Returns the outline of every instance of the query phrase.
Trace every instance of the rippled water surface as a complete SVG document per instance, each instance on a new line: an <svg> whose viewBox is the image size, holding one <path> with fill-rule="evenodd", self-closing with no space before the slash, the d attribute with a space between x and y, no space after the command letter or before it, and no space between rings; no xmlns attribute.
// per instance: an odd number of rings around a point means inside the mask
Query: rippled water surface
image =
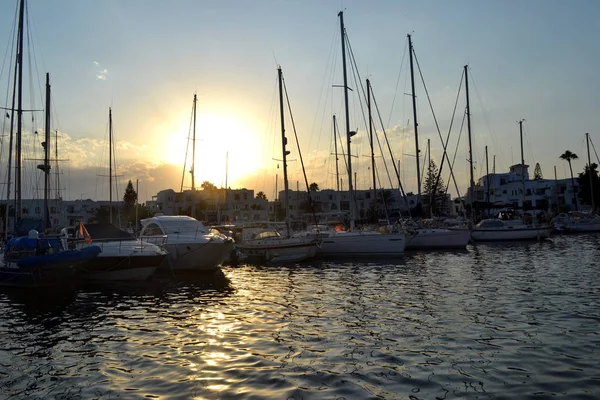
<svg viewBox="0 0 600 400"><path fill-rule="evenodd" d="M471 246L464 253L440 252L406 254L403 260L372 260L320 261L301 265L224 267L221 274L210 276L159 277L144 285L76 287L46 293L0 290L0 398L174 398L372 399L377 398L428 399L477 398L600 398L600 265L600 235L555 237L542 243L495 244Z"/></svg>

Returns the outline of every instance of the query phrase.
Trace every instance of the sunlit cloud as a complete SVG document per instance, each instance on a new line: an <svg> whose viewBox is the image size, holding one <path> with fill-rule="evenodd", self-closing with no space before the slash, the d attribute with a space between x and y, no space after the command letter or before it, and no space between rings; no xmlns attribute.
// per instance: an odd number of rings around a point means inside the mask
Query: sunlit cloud
<svg viewBox="0 0 600 400"><path fill-rule="evenodd" d="M97 61L93 61L93 62L95 66L95 75L98 80L107 80L108 70L105 68L100 67L100 65Z"/></svg>

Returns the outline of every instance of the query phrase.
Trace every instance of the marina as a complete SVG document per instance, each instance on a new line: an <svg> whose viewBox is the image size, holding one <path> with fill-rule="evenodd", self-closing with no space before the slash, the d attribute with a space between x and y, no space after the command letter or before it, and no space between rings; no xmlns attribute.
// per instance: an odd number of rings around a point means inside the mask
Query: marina
<svg viewBox="0 0 600 400"><path fill-rule="evenodd" d="M597 278L600 238L597 234L559 235L540 242L489 243L469 245L465 251L407 253L402 259L319 261L275 267L246 264L236 267L222 267L222 273L213 275L159 276L144 285L84 286L47 294L0 289L0 398L64 397L69 398L313 398L399 399L466 398L597 398L600 339L598 335L600 288Z"/></svg>
<svg viewBox="0 0 600 400"><path fill-rule="evenodd" d="M0 74L2 123L0 133L0 399L431 399L600 398L600 279L599 157L594 144L599 125L596 70L600 57L590 39L600 35L597 4L510 5L470 1L457 7L441 1L418 5L402 0L373 4L350 0L339 9L325 2L191 2L182 8L154 0L113 2L96 7L35 0L12 0L15 9L0 5L0 33L7 45Z"/></svg>

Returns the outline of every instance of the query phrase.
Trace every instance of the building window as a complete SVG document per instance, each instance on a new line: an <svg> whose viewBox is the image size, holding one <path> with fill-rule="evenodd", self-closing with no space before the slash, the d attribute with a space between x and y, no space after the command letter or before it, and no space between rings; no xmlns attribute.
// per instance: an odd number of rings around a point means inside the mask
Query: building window
<svg viewBox="0 0 600 400"><path fill-rule="evenodd" d="M50 209L51 213L56 213L56 207L51 207Z"/></svg>
<svg viewBox="0 0 600 400"><path fill-rule="evenodd" d="M247 193L244 193L243 197L245 201L246 199L247 201Z"/></svg>
<svg viewBox="0 0 600 400"><path fill-rule="evenodd" d="M240 198L239 194L235 194L234 196L234 200L239 201L240 199Z"/></svg>

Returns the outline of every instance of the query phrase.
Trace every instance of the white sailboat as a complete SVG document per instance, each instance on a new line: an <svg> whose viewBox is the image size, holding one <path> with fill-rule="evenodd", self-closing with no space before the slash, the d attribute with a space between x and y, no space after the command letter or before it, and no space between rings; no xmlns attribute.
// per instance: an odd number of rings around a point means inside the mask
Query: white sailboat
<svg viewBox="0 0 600 400"><path fill-rule="evenodd" d="M323 256L400 256L404 253L405 243L405 236L404 232L388 233L372 230L360 230L354 229L354 212L351 138L356 132L350 132L347 76L346 63L346 37L343 19L343 11L339 12L342 47L342 59L344 86L345 121L347 144L348 180L349 184L351 221L350 230L321 230L306 235L320 238L321 242L318 253Z"/></svg>
<svg viewBox="0 0 600 400"><path fill-rule="evenodd" d="M278 73L281 126L284 181L284 197L283 205L285 212L285 220L286 230L285 235L281 235L275 228L249 227L243 227L241 233L240 241L236 243L236 249L240 250L252 260L264 261L273 263L286 262L297 262L313 258L317 252L318 239L309 237L290 237L290 225L288 207L288 195L287 156L290 152L286 149L287 139L285 135L283 92L283 78L281 69L279 66Z"/></svg>
<svg viewBox="0 0 600 400"><path fill-rule="evenodd" d="M550 236L552 229L548 224L538 222L531 216L526 215L518 216L514 213L508 212L500 212L497 218L485 219L481 221L473 227L471 234L472 239L476 241L498 241L521 240L539 240L547 238ZM519 120L521 147L521 165L523 169L521 174L522 178L522 198L523 206L525 203L525 184L524 171L525 165L524 160L522 126L523 120ZM471 179L471 199L473 199L473 182ZM467 66L465 66L465 78L467 78ZM468 108L468 83L467 85L467 106ZM472 157L470 164L472 175ZM469 115L469 111L467 108L467 115Z"/></svg>
<svg viewBox="0 0 600 400"><path fill-rule="evenodd" d="M464 229L428 228L423 226L415 221L412 221L417 225L410 232L410 236L407 237L406 250L428 250L451 249L465 248L470 240L470 232ZM418 193L418 201L421 202L421 185L420 158L418 132L418 127L415 86L413 64L413 47L410 33L408 37L411 80L414 130L415 134L417 179Z"/></svg>

